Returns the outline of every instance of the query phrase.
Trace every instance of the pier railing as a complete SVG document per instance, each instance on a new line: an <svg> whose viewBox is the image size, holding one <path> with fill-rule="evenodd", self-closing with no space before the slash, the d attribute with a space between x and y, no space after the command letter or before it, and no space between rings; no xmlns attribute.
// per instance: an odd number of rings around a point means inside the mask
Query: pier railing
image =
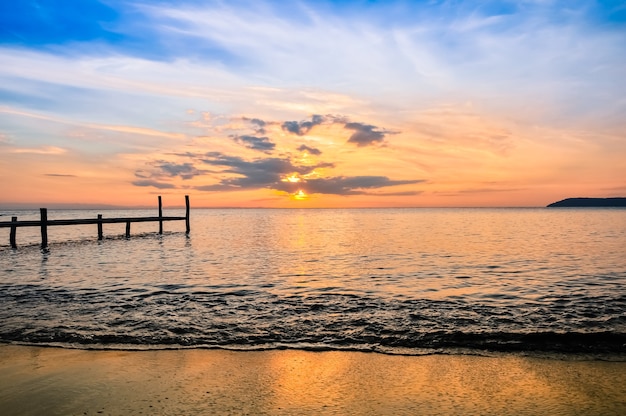
<svg viewBox="0 0 626 416"><path fill-rule="evenodd" d="M18 227L40 227L41 233L41 248L46 249L48 245L48 238L47 227L52 226L81 225L97 224L98 240L103 240L103 224L126 223L126 237L129 238L130 234L131 223L144 222L159 222L159 234L163 234L163 221L180 221L184 220L186 224L186 233L190 234L190 209L189 196L185 195L185 201L186 207L185 216L163 216L162 211L162 198L158 195L158 216L142 217L103 218L102 214L98 214L97 218L77 219L60 219L54 220L48 219L47 212L47 208L40 208L40 220L36 220L18 221L17 217L12 217L11 221L0 222L0 228L10 228L10 244L13 249L17 248L16 237Z"/></svg>

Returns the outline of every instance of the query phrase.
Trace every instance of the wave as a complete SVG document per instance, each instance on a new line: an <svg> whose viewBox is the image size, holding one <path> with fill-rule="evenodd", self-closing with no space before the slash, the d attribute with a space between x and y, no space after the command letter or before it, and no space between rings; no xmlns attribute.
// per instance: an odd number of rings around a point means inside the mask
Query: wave
<svg viewBox="0 0 626 416"><path fill-rule="evenodd" d="M626 334L613 332L567 333L542 332L538 333L482 333L444 332L424 333L414 338L401 337L390 335L373 338L338 337L332 340L321 340L310 337L305 339L287 339L283 336L273 338L268 334L250 335L240 338L224 336L222 342L203 336L192 337L185 335L145 335L140 337L123 334L79 334L69 329L55 328L51 330L25 330L2 334L0 342L28 345L50 346L85 349L143 350L164 349L185 349L189 348L238 350L247 351L281 349L299 349L317 351L349 351L372 352L400 355L421 355L439 353L454 353L488 355L495 353L510 353L560 355L583 355L587 357L621 359L625 360Z"/></svg>

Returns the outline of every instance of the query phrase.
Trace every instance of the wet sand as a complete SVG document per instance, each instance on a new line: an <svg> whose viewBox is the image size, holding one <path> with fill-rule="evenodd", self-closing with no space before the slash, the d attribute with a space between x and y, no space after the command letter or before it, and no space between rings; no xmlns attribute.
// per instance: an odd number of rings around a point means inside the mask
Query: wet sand
<svg viewBox="0 0 626 416"><path fill-rule="evenodd" d="M566 361L509 356L495 358L457 355L437 355L414 357L351 352L312 352L292 350L241 352L217 350L139 351L91 351L6 345L0 344L0 413L4 415L349 415L431 415L439 414L478 415L615 415L626 414L626 362Z"/></svg>

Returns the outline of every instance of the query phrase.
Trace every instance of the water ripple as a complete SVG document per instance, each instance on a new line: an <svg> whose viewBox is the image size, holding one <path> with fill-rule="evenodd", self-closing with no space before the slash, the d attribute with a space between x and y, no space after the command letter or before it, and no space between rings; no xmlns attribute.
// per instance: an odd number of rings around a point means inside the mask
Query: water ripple
<svg viewBox="0 0 626 416"><path fill-rule="evenodd" d="M152 348L157 347L217 347L241 349L295 347L392 352L457 349L492 351L528 351L624 354L626 342L626 258L622 255L626 233L626 212L613 212L610 219L597 220L606 212L565 213L560 216L541 210L328 210L292 211L253 210L242 212L198 210L189 239L181 232L157 238L148 234L131 240L111 238L99 243L80 238L51 245L50 253L42 253L34 247L0 252L0 341L91 347ZM563 238L564 230L580 237L576 245ZM593 232L593 240L584 239Z"/></svg>

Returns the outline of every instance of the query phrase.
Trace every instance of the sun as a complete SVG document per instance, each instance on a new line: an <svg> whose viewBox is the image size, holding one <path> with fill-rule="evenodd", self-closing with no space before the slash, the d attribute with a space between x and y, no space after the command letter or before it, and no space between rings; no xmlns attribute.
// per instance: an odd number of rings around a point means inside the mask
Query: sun
<svg viewBox="0 0 626 416"><path fill-rule="evenodd" d="M301 181L301 179L297 174L293 174L281 180L284 182L296 183Z"/></svg>
<svg viewBox="0 0 626 416"><path fill-rule="evenodd" d="M306 200L310 197L305 192L300 189L296 193L292 194L292 198L298 201L301 201Z"/></svg>

